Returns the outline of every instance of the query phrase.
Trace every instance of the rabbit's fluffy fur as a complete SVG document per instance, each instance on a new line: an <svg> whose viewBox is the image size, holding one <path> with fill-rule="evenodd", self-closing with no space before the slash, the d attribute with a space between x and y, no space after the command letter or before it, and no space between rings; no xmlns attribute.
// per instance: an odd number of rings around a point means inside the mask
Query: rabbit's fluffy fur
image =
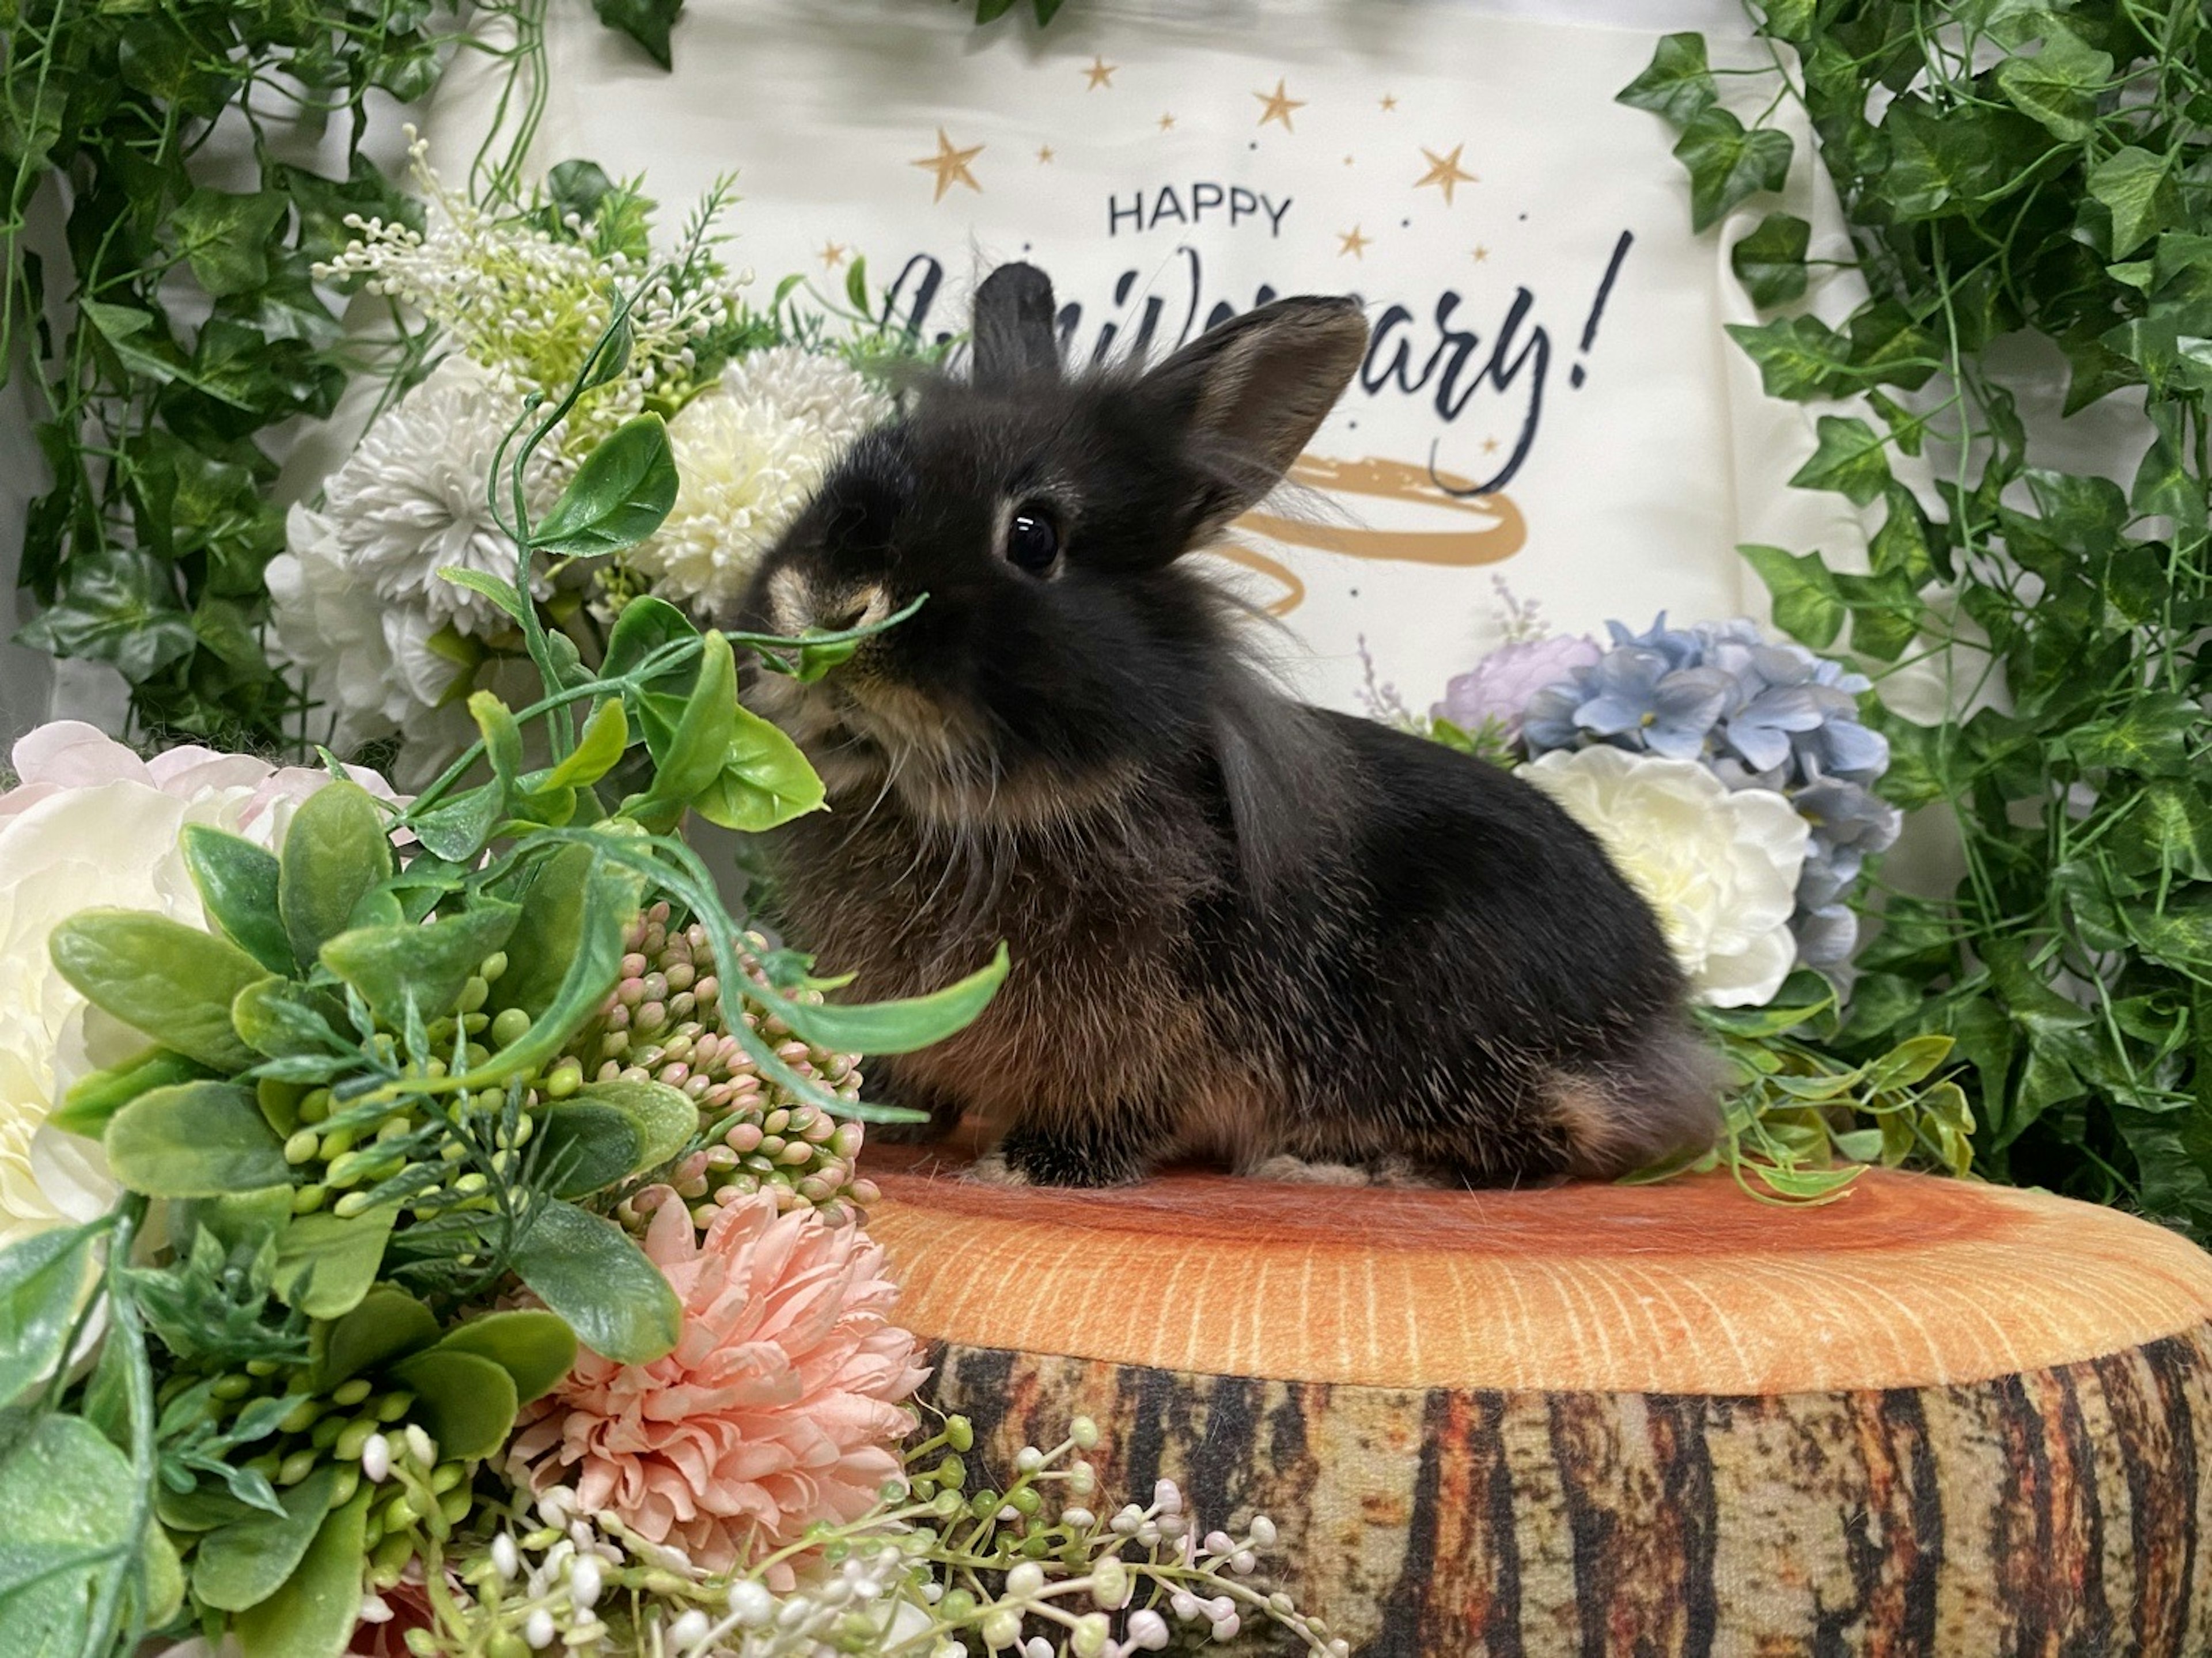
<svg viewBox="0 0 2212 1658"><path fill-rule="evenodd" d="M786 633L884 616L926 593L923 607L815 685L761 675L748 697L797 738L823 774L831 807L779 830L773 846L782 917L793 937L871 999L927 993L1012 944L1013 975L980 1019L935 1048L869 1065L878 1096L948 1119L975 1113L998 1133L986 1177L1085 1187L1130 1181L1170 1157L1216 1157L1246 1172L1502 1185L1562 1175L1609 1176L1709 1144L1717 1127L1716 1065L1686 1020L1683 981L1653 915L1587 834L1538 791L1491 766L1381 726L1289 701L1247 663L1236 606L1179 561L1276 485L1357 369L1367 333L1355 301L1293 298L1230 320L1146 374L1062 379L1042 273L1009 265L978 291L972 381L930 385L908 415L860 441L757 574L739 623Z"/></svg>

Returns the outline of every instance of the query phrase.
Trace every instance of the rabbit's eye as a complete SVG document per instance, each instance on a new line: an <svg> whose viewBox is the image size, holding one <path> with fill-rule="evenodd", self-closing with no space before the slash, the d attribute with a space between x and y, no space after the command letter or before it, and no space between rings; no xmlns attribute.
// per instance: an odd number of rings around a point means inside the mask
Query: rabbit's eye
<svg viewBox="0 0 2212 1658"><path fill-rule="evenodd" d="M1008 527L1006 556L1010 562L1030 574L1042 574L1051 568L1060 551L1060 537L1055 523L1042 507L1025 506L1016 511Z"/></svg>

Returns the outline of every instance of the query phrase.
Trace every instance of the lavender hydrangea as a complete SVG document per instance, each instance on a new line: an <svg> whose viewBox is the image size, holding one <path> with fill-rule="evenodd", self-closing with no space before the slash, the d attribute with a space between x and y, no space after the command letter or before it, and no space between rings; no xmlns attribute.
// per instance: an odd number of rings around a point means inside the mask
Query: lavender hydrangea
<svg viewBox="0 0 2212 1658"><path fill-rule="evenodd" d="M1871 791L1890 760L1887 740L1860 720L1857 698L1871 682L1795 644L1771 644L1748 618L1669 629L1663 613L1641 635L1609 622L1612 648L1531 695L1521 714L1520 734L1528 755L1601 744L1701 761L1732 788L1763 788L1784 794L1811 827L1811 838L1791 924L1802 963L1832 970L1844 967L1857 941L1857 919L1845 902L1869 856L1890 847L1901 829L1901 812Z"/></svg>

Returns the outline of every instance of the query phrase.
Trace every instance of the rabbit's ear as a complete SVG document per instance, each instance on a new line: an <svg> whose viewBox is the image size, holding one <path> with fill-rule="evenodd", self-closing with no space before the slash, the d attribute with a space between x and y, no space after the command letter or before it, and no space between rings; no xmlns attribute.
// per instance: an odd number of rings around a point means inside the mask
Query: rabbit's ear
<svg viewBox="0 0 2212 1658"><path fill-rule="evenodd" d="M1060 366L1054 330L1054 299L1051 281L1042 270L1024 263L998 266L978 287L973 306L971 361L973 382L979 386L1006 385L1027 380L1057 378Z"/></svg>
<svg viewBox="0 0 2212 1658"><path fill-rule="evenodd" d="M1365 354L1369 331L1358 301L1349 297L1299 297L1279 301L1227 321L1186 346L1145 377L1143 390L1181 424L1187 456L1199 480L1193 536L1201 540L1255 503L1281 481L1355 374Z"/></svg>

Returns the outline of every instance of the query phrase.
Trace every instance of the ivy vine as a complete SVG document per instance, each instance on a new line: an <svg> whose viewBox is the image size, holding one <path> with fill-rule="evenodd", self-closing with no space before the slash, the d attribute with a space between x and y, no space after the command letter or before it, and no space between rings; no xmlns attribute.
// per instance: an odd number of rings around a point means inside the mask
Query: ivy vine
<svg viewBox="0 0 2212 1658"><path fill-rule="evenodd" d="M1976 1163L1987 1175L2130 1206L2212 1241L2212 683L2207 394L2212 382L2212 46L2201 0L2087 5L1983 0L1932 9L1905 0L1770 0L1757 17L1772 62L1757 71L1774 100L1748 126L1723 103L1700 35L1673 34L1620 97L1674 126L1699 229L1785 180L1794 144L1771 118L1785 99L1802 106L1837 190L1869 297L1837 327L1804 313L1729 329L1773 396L1804 402L1857 396L1868 414L1820 414L1816 452L1790 481L1881 513L1864 570L1813 550L1742 550L1772 592L1777 623L1816 649L1844 637L1879 681L1911 670L1940 681L1953 717L1927 725L1876 709L1895 757L1881 788L1900 805L1945 812L1955 824L1966 872L1941 898L1886 890L1846 1022L1827 1046L1863 1057L1922 1033L1953 1036L1977 1094ZM2049 465L2021 411L2027 384L2063 372L2065 416L2116 397L2142 406L2141 464L2115 478ZM1732 246L1733 266L1761 307L1787 307L1808 292L1808 223L1774 211Z"/></svg>

